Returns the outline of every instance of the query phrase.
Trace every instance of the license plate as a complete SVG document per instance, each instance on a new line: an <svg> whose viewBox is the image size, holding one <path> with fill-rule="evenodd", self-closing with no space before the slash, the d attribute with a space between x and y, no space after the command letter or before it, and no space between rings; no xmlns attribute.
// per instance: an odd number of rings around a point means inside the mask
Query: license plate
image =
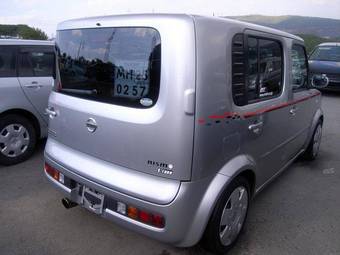
<svg viewBox="0 0 340 255"><path fill-rule="evenodd" d="M85 208L96 214L102 214L103 210L104 199L104 195L96 191L85 186L83 186L82 194L81 203Z"/></svg>

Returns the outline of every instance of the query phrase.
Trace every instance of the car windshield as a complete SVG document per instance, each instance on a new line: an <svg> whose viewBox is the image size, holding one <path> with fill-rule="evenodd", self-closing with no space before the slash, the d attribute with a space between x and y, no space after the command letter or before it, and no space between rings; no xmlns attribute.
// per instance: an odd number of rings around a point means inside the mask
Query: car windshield
<svg viewBox="0 0 340 255"><path fill-rule="evenodd" d="M313 52L310 57L310 60L325 61L329 61L340 62L340 46L318 46Z"/></svg>

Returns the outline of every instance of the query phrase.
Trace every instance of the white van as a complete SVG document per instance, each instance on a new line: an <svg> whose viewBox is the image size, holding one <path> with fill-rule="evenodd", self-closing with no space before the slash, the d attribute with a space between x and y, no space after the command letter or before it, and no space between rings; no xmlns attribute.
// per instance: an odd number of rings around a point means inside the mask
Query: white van
<svg viewBox="0 0 340 255"><path fill-rule="evenodd" d="M47 136L48 115L44 114L46 109L49 95L54 85L55 71L55 49L54 42L46 41L41 41L1 39L0 42L0 164L7 165L17 164L25 160L34 152L34 148L37 140Z"/></svg>

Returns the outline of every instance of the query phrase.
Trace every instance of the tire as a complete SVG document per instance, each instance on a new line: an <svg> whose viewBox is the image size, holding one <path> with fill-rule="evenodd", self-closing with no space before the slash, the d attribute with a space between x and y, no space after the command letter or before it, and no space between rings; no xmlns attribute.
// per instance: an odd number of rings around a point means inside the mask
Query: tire
<svg viewBox="0 0 340 255"><path fill-rule="evenodd" d="M0 118L0 164L8 166L20 163L28 159L33 153L36 145L37 138L36 132L32 123L26 118L20 115L10 114L11 115L6 115Z"/></svg>
<svg viewBox="0 0 340 255"><path fill-rule="evenodd" d="M322 122L320 119L314 130L313 135L309 144L307 148L302 157L303 159L307 160L312 161L316 159L318 155L322 136Z"/></svg>
<svg viewBox="0 0 340 255"><path fill-rule="evenodd" d="M215 254L224 254L230 250L235 244L239 236L243 229L247 216L251 194L250 193L249 182L243 177L236 177L227 187L219 199L214 209L201 241L202 246L209 251ZM228 219L228 222L225 226L222 220L222 215L224 219ZM234 203L241 200L242 204ZM227 224L231 227L228 232ZM233 201L232 201L234 197L239 198ZM229 219L225 216L231 216Z"/></svg>

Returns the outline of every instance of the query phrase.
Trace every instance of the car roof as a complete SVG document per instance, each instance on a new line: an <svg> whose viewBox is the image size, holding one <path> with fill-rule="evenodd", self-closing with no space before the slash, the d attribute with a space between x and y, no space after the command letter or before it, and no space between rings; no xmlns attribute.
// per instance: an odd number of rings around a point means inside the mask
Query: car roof
<svg viewBox="0 0 340 255"><path fill-rule="evenodd" d="M204 20L216 22L224 22L231 25L239 25L247 28L248 29L256 30L262 32L274 34L284 37L286 37L297 40L302 42L304 41L302 38L286 32L267 27L235 20L231 19L211 16L206 16L186 14L168 14L150 13L148 14L127 14L104 16L88 17L84 18L68 20L58 24L57 29L58 30L74 29L79 28L89 27L89 23L92 28L95 28L97 23L102 23L109 24L111 21L122 20L150 19L170 19L168 18L177 19L181 19L185 21L199 19L204 22Z"/></svg>
<svg viewBox="0 0 340 255"><path fill-rule="evenodd" d="M340 47L340 43L338 42L329 42L325 43L322 43L317 46L335 46Z"/></svg>
<svg viewBox="0 0 340 255"><path fill-rule="evenodd" d="M40 40L32 40L14 39L0 39L0 45L29 45L46 46L51 46L55 45L55 43L54 41Z"/></svg>
<svg viewBox="0 0 340 255"><path fill-rule="evenodd" d="M246 29L248 29L266 33L278 35L284 37L289 38L303 42L305 41L300 37L277 29L251 23L237 20L223 17L208 16L194 15L194 17L207 19L210 20L215 20L219 22L223 22L234 25L238 25L246 27Z"/></svg>

